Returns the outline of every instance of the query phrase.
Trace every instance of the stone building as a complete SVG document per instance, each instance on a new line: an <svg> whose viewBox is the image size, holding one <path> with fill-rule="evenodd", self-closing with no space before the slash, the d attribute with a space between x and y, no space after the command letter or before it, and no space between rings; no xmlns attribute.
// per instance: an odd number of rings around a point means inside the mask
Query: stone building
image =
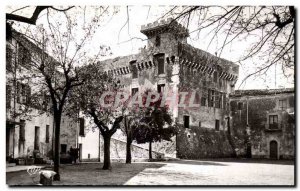
<svg viewBox="0 0 300 191"><path fill-rule="evenodd" d="M37 47L30 41L21 34L13 30L10 36L6 38L6 157L7 161L13 161L13 159L36 157L47 159L51 159L53 155L53 126L54 124L53 117L48 111L51 106L51 102L48 96L41 98L39 104L33 100L33 95L37 90L36 85L40 83L36 81L35 74L30 64L34 59L30 51L36 50ZM61 153L65 155L71 146L75 147L77 139L76 133L77 127L77 123L65 116L62 117L61 136L60 142L61 144Z"/></svg>
<svg viewBox="0 0 300 191"><path fill-rule="evenodd" d="M295 121L294 117L295 105L294 89L276 89L272 90L245 90L235 91L234 94L230 95L230 99L232 122L232 135L235 139L235 146L237 149L237 154L240 156L246 156L254 158L290 159L294 159L295 155Z"/></svg>
<svg viewBox="0 0 300 191"><path fill-rule="evenodd" d="M132 94L150 89L160 92L167 92L170 97L176 102L171 109L174 120L180 124L180 131L176 139L177 157L184 158L223 157L232 155L232 148L227 139L226 130L226 119L229 115L229 93L233 93L239 70L238 65L191 46L186 42L190 32L175 20L169 19L158 22L151 23L141 27L141 33L147 36L147 46L140 49L139 53L132 55L120 57L99 62L106 72L115 76L123 87L124 90ZM91 147L83 145L89 145L90 135L86 135L87 138L79 138L84 142L82 147L83 153ZM93 140L100 140L96 132ZM180 107L180 103L187 103L185 107ZM208 137L204 137L200 132L205 132Z"/></svg>

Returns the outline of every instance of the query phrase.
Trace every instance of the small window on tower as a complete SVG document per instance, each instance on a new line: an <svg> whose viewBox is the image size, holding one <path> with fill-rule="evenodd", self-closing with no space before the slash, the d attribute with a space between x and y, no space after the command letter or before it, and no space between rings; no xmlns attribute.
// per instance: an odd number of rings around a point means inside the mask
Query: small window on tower
<svg viewBox="0 0 300 191"><path fill-rule="evenodd" d="M138 88L132 88L131 94L132 93L131 95L134 96L137 92L138 94Z"/></svg>
<svg viewBox="0 0 300 191"><path fill-rule="evenodd" d="M243 102L239 102L238 105L238 110L242 110L243 108Z"/></svg>
<svg viewBox="0 0 300 191"><path fill-rule="evenodd" d="M164 92L165 86L165 84L159 84L158 83L157 88L158 93Z"/></svg>
<svg viewBox="0 0 300 191"><path fill-rule="evenodd" d="M165 56L164 54L158 54L154 56L154 65L158 66L158 74L162 74L165 73L165 68L164 64Z"/></svg>
<svg viewBox="0 0 300 191"><path fill-rule="evenodd" d="M214 81L216 84L218 80L217 72L215 71L213 75Z"/></svg>
<svg viewBox="0 0 300 191"><path fill-rule="evenodd" d="M136 61L131 61L130 64L131 69L132 73L132 79L134 79L138 78L138 70L137 66Z"/></svg>
<svg viewBox="0 0 300 191"><path fill-rule="evenodd" d="M215 130L218 131L219 131L220 123L220 121L219 120L215 120Z"/></svg>
<svg viewBox="0 0 300 191"><path fill-rule="evenodd" d="M161 42L161 40L160 35L157 35L155 41L155 46L158 47L160 46Z"/></svg>
<svg viewBox="0 0 300 191"><path fill-rule="evenodd" d="M189 128L189 116L185 115L184 118L184 126L185 128Z"/></svg>

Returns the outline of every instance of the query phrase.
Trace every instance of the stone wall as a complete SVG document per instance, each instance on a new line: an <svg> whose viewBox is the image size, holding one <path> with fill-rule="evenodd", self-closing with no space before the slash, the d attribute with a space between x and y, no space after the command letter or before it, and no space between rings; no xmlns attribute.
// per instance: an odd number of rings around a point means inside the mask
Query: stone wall
<svg viewBox="0 0 300 191"><path fill-rule="evenodd" d="M232 120L232 134L237 150L237 154L242 157L246 156L246 148L247 140L248 138L251 145L251 154L253 158L270 158L270 142L275 140L278 144L278 158L294 158L295 130L295 126L293 118L294 117L289 114L294 112L294 97L293 93L280 93L278 94L265 95L239 96L233 96L230 100ZM270 129L269 115L278 115L278 129ZM286 100L286 109L281 109L279 105L279 100ZM248 103L248 122L249 126L247 131L247 101Z"/></svg>
<svg viewBox="0 0 300 191"><path fill-rule="evenodd" d="M124 141L112 138L111 140L110 151L110 155L111 159L115 160L116 159L122 159L122 160L126 159L126 141ZM131 155L133 160L136 159L148 159L149 157L149 150L138 145L133 143L131 149ZM100 161L103 161L104 159L104 144L103 139L101 136L100 143ZM152 151L152 157L155 159L164 157L164 155L165 154L154 151ZM97 157L92 157L90 158L84 157L83 156L82 161L99 161L99 158Z"/></svg>
<svg viewBox="0 0 300 191"><path fill-rule="evenodd" d="M177 158L189 159L212 158L218 158L231 157L233 156L233 152L232 148L229 143L226 135L226 131L220 130L222 131L216 131L213 129L205 128L201 128L196 126L192 126L189 128L180 127L179 132L177 136Z"/></svg>

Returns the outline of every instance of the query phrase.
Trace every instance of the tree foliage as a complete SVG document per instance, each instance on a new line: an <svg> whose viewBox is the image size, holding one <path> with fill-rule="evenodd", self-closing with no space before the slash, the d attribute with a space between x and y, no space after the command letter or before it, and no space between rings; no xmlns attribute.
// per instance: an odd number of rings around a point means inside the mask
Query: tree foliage
<svg viewBox="0 0 300 191"><path fill-rule="evenodd" d="M171 141L171 137L173 137L176 133L175 127L173 125L173 121L171 113L170 113L168 105L160 104L163 102L161 93L159 99L150 103L149 106L150 107L138 108L137 112L135 109L136 114L138 123L135 123L135 127L132 132L132 138L137 141L138 144L143 143L149 143L149 158L152 159L152 149L151 144L154 142L159 142L163 140ZM149 94L151 90L146 90L142 95L143 101L143 105L145 105Z"/></svg>
<svg viewBox="0 0 300 191"><path fill-rule="evenodd" d="M105 96L105 92L115 92L119 89L119 85L116 80L112 76L107 74L103 69L101 63L92 63L84 67L80 68L80 75L85 81L82 86L78 87L73 93L71 98L73 105L73 111L81 111L82 114L93 121L96 126L100 131L104 139L104 162L103 169L111 169L110 158L110 140L112 135L120 128L120 124L123 119L122 111L118 108L112 107L115 101L113 95L109 95ZM104 104L112 104L112 106L104 106Z"/></svg>

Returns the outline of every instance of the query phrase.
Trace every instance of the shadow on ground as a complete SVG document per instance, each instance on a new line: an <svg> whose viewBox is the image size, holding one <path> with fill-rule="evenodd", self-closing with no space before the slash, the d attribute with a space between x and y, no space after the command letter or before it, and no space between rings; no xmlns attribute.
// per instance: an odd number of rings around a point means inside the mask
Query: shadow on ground
<svg viewBox="0 0 300 191"><path fill-rule="evenodd" d="M118 163L112 163L112 170L102 170L102 163L89 163L91 164L67 165L62 165L60 169L61 181L54 181L53 185L61 186L62 185L82 185L86 186L99 185L122 185L142 171L146 169L158 169L166 164L154 163L134 163L130 164ZM6 173L7 184L11 186L26 186L34 185L31 179L26 171L16 172Z"/></svg>

